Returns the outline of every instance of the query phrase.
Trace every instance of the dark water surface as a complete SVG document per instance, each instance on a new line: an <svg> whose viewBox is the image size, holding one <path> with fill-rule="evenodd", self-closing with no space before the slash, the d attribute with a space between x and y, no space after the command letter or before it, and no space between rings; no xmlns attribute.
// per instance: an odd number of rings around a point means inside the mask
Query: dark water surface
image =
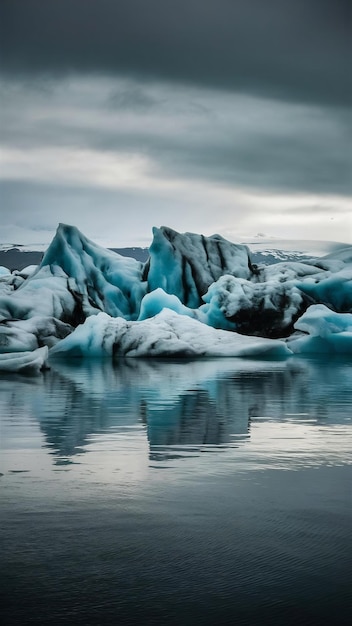
<svg viewBox="0 0 352 626"><path fill-rule="evenodd" d="M352 563L352 363L343 360L321 361L293 359L281 363L232 359L180 362L129 360L115 367L104 361L78 365L58 363L40 378L0 377L1 610L2 624L185 624L276 624L348 624L351 616Z"/></svg>

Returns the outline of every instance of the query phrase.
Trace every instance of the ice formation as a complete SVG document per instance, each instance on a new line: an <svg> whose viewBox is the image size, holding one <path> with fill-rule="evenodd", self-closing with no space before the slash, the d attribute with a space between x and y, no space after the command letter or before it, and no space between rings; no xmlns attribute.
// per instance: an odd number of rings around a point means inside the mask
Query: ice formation
<svg viewBox="0 0 352 626"><path fill-rule="evenodd" d="M149 250L150 254L150 259L148 263L148 284L149 292L161 287L167 293L176 295L182 303L192 308L197 307L202 303L202 298L211 284L218 280L224 274L234 275L240 278L249 279L253 273L249 250L246 245L238 245L230 243L219 235L208 237L191 233L180 234L170 228L162 227L161 229L153 228L153 241Z"/></svg>
<svg viewBox="0 0 352 626"><path fill-rule="evenodd" d="M47 367L48 351L48 347L42 347L31 351L27 351L12 353L6 353L0 354L0 372L11 372L31 374L36 374Z"/></svg>
<svg viewBox="0 0 352 626"><path fill-rule="evenodd" d="M72 326L61 321L54 317L34 316L29 319L18 320L14 319L4 320L0 323L0 354L7 352L20 352L34 350L43 346L52 347L59 341L64 338L74 330Z"/></svg>
<svg viewBox="0 0 352 626"><path fill-rule="evenodd" d="M178 314L169 309L165 308L154 317L141 321L127 321L122 318L113 318L104 313L89 318L70 335L57 344L52 350L52 354L76 357L167 357L172 356L192 358L202 356L206 357L225 356L243 357L254 356L279 357L287 356L291 352L283 342L268 339L246 336L215 329L200 322Z"/></svg>
<svg viewBox="0 0 352 626"><path fill-rule="evenodd" d="M304 334L298 335L293 335L288 342L290 349L295 353L330 353L334 354L347 353L352 354L352 313L336 313L324 305L315 305L308 308L308 309L295 324L295 328Z"/></svg>
<svg viewBox="0 0 352 626"><path fill-rule="evenodd" d="M300 352L351 352L351 331L349 319L352 309L352 245L325 257L303 262L284 262L263 266L253 264L250 251L245 245L236 245L217 235L210 237L189 233L181 234L167 227L154 228L150 256L146 264L104 249L88 239L74 227L61 224L40 265L21 272L3 272L0 276L0 354L32 351L45 346L52 355L111 356L248 356L263 355L280 356Z"/></svg>

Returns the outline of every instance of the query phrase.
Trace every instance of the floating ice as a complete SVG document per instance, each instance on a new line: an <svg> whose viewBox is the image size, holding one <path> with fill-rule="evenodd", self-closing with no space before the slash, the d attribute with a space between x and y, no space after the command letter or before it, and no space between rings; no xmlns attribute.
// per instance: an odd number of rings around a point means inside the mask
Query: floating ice
<svg viewBox="0 0 352 626"><path fill-rule="evenodd" d="M34 275L38 268L38 265L35 265L31 264L33 265L29 265L20 270L17 270L13 273L20 276L24 278L27 278Z"/></svg>
<svg viewBox="0 0 352 626"><path fill-rule="evenodd" d="M352 354L352 313L336 313L324 305L315 305L308 308L304 315L296 322L295 326L296 330L301 331L308 334L297 336L294 335L289 339L288 344L289 348L295 353L337 353Z"/></svg>
<svg viewBox="0 0 352 626"><path fill-rule="evenodd" d="M54 317L63 321L74 321L76 312L79 307L78 295L72 292L70 288L70 282L68 278L59 267L51 268L45 266L40 268L34 276L22 282L19 287L9 294L6 294L0 297L0 320L20 320L29 319L36 316L47 317ZM85 318L80 317L79 322Z"/></svg>
<svg viewBox="0 0 352 626"><path fill-rule="evenodd" d="M5 320L0 323L0 354L6 352L20 352L34 350L44 345L51 349L57 342L64 338L72 332L73 327L53 317L35 316L29 319L19 320Z"/></svg>
<svg viewBox="0 0 352 626"><path fill-rule="evenodd" d="M316 302L321 302L338 311L347 312L352 309L352 262L349 267L345 267L333 273L329 271L322 272L317 276L307 279L303 282L299 282L297 285L301 292L309 296Z"/></svg>
<svg viewBox="0 0 352 626"><path fill-rule="evenodd" d="M70 335L57 344L50 352L54 355L63 355L73 357L171 357L212 357L219 356L250 357L254 356L277 357L285 357L291 352L283 342L256 337L250 337L215 329L200 322L178 314L165 308L153 318L142 321L127 321L122 318L113 318L104 313L89 318Z"/></svg>
<svg viewBox="0 0 352 626"><path fill-rule="evenodd" d="M182 303L192 308L197 307L202 303L202 297L206 292L211 284L225 274L229 274L248 279L253 275L253 271L248 246L233 244L218 235L207 237L192 233L181 234L167 227L153 228L153 241L149 250L150 256L148 271L148 286L150 291L161 287L167 293L176 295Z"/></svg>
<svg viewBox="0 0 352 626"><path fill-rule="evenodd" d="M150 256L145 264L100 247L88 239L74 227L61 224L40 265L28 268L19 275L4 273L0 276L0 353L34 350L42 346L48 346L54 354L78 354L86 356L122 355L133 356L227 356L286 355L291 352L350 352L350 328L344 326L345 315L352 315L352 245L325 257L299 262L284 262L258 267L252 263L250 250L245 246L232 244L218 235L207 237L191 233L181 234L167 227L154 228ZM324 306L315 310L314 305Z"/></svg>
<svg viewBox="0 0 352 626"><path fill-rule="evenodd" d="M167 308L181 315L185 315L191 317L196 317L198 311L189 308L182 303L177 296L167 293L162 288L156 288L155 290L145 295L141 302L140 313L138 319L140 321L150 318L158 314L165 308Z"/></svg>
<svg viewBox="0 0 352 626"><path fill-rule="evenodd" d="M0 372L11 372L32 374L36 374L47 367L48 349L46 346L32 351L28 351L13 353L6 353L0 354Z"/></svg>
<svg viewBox="0 0 352 626"><path fill-rule="evenodd" d="M113 316L122 316L132 320L138 316L140 302L146 289L142 279L143 264L131 258L124 257L95 244L85 237L74 227L61 224L37 271L23 283L10 300L0 298L0 318L6 319L11 318L26 319L36 315L55 317L71 324L76 325L90 315L103 311Z"/></svg>

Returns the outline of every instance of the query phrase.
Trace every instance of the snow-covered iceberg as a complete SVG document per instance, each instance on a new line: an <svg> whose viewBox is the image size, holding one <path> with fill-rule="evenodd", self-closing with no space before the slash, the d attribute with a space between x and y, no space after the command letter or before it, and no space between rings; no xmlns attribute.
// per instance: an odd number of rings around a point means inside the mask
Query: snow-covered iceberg
<svg viewBox="0 0 352 626"><path fill-rule="evenodd" d="M203 356L204 357L256 357L261 356L279 358L287 356L290 352L284 342L262 338L245 336L212 328L198 321L178 314L165 308L154 317L143 321L127 321L122 318L113 318L104 313L89 318L70 335L57 344L51 351L52 355L64 355L72 357L185 357L191 358Z"/></svg>
<svg viewBox="0 0 352 626"><path fill-rule="evenodd" d="M148 356L230 356L284 355L302 352L330 351L352 352L343 316L352 313L352 245L323 258L258 266L252 262L251 253L247 246L234 244L217 235L206 237L192 233L181 234L167 227L154 228L149 258L145 264L103 248L88 239L74 227L61 224L40 265L23 274L4 272L0 278L0 353L31 351L46 345L53 354ZM316 305L323 305L328 312L322 317L334 316L335 329L328 337L321 335L322 314L311 316Z"/></svg>

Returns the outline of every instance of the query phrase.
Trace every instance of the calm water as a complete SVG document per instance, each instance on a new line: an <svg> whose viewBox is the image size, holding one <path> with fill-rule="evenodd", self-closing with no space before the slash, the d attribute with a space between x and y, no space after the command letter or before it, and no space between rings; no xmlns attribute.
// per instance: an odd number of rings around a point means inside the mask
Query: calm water
<svg viewBox="0 0 352 626"><path fill-rule="evenodd" d="M351 614L352 510L351 475L352 453L352 363L340 360L324 362L294 358L283 363L232 359L180 362L131 360L114 367L107 363L72 364L58 363L40 378L0 377L1 609L3 624L186 624L281 624L347 624Z"/></svg>

